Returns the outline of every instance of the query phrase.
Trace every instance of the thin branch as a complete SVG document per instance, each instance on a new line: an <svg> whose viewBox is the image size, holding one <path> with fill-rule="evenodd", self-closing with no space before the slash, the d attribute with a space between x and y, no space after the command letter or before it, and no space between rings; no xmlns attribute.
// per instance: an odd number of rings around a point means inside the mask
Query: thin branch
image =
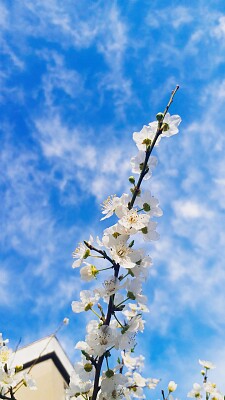
<svg viewBox="0 0 225 400"><path fill-rule="evenodd" d="M164 111L163 115L163 119L164 119L169 109L169 108L171 105L173 101L173 99L175 95L179 88L179 85L176 85L176 87L172 92L170 99Z"/></svg>
<svg viewBox="0 0 225 400"><path fill-rule="evenodd" d="M178 84L174 90L173 90L169 101L164 111L162 120L159 124L154 138L148 150L147 148L145 159L140 176L138 182L135 186L132 198L129 204L128 205L128 209L131 210L133 206L137 196L139 194L142 181L147 172L146 169L149 158L155 145L158 138L162 132L162 129L163 121L173 101L173 99L175 95L179 88Z"/></svg>
<svg viewBox="0 0 225 400"><path fill-rule="evenodd" d="M13 397L8 397L2 394L0 394L0 399L9 400L15 399L15 397L11 398Z"/></svg>
<svg viewBox="0 0 225 400"><path fill-rule="evenodd" d="M114 260L109 257L106 252L98 249L93 246L86 241L84 241L84 243L89 249L98 253L102 255L104 259L106 259L115 267L116 264Z"/></svg>

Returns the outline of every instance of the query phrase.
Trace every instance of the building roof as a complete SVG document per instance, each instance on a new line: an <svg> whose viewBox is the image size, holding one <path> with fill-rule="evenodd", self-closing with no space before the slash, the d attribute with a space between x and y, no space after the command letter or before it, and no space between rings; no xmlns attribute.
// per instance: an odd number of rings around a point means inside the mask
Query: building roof
<svg viewBox="0 0 225 400"><path fill-rule="evenodd" d="M33 365L38 364L48 359L52 359L52 360L56 366L67 383L69 382L69 378L71 373L72 373L73 367L68 357L61 346L56 336L52 335L34 342L17 350L15 353L13 361L13 365L23 365L23 369L29 368Z"/></svg>

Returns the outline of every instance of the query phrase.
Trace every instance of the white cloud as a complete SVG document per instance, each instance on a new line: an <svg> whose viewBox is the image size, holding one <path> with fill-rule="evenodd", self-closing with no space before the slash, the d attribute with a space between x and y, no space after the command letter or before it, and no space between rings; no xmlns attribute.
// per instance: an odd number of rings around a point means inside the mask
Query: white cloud
<svg viewBox="0 0 225 400"><path fill-rule="evenodd" d="M216 26L212 32L212 35L218 38L219 39L223 39L223 38L225 35L225 16L223 15L219 17L217 26Z"/></svg>
<svg viewBox="0 0 225 400"><path fill-rule="evenodd" d="M62 5L58 0L51 0L46 3L42 1L31 2L24 4L20 2L16 5L5 11L10 17L5 27L7 33L10 37L7 53L13 60L16 65L22 67L21 55L24 63L26 63L24 55L32 51L29 44L29 38L43 38L60 45L59 54L63 48L70 48L78 50L92 47L96 54L102 55L105 66L94 77L100 98L104 92L111 92L117 113L124 117L124 107L129 103L135 101L132 91L132 83L124 73L124 57L129 44L126 24L116 3L108 4L101 2L93 4L87 1L85 7L70 2ZM54 93L54 89L60 88L72 98L83 89L83 82L76 72L66 68L64 60L56 52L52 53L55 64L48 62L48 73L43 76L43 83L47 104L51 103ZM39 57L43 57L43 50L36 53ZM14 38L20 37L19 44ZM16 25L11 22L16 18Z"/></svg>
<svg viewBox="0 0 225 400"><path fill-rule="evenodd" d="M160 6L160 10L151 10L146 18L147 24L154 28L159 28L163 25L169 25L173 27L173 28L177 30L181 28L185 25L191 23L194 19L192 11L190 8L184 6L180 6L174 7L171 9L171 5L170 7L164 7L163 12Z"/></svg>
<svg viewBox="0 0 225 400"><path fill-rule="evenodd" d="M128 153L129 148L121 148L119 143L112 139L112 135L110 131L105 130L103 135L110 137L104 141L105 143L98 147L98 141L92 139L96 134L90 130L88 132L85 127L70 128L66 123L61 120L60 116L56 114L54 116L35 120L36 131L34 132L34 136L41 146L44 156L51 161L52 173L54 177L54 171L60 171L61 176L60 180L55 181L56 186L63 191L68 182L72 181L76 189L75 176L81 184L81 195L85 193L94 195L98 199L102 199L111 192L112 185L116 191L122 191L126 184L130 169Z"/></svg>
<svg viewBox="0 0 225 400"><path fill-rule="evenodd" d="M176 214L178 216L185 219L194 219L203 217L207 219L213 217L214 215L212 211L206 206L194 200L188 200L184 199L182 200L178 200L173 202L173 207Z"/></svg>
<svg viewBox="0 0 225 400"><path fill-rule="evenodd" d="M37 53L39 57L45 60L47 72L42 76L42 84L39 90L44 92L45 100L45 110L48 106L50 110L54 106L57 96L55 91L60 90L68 96L73 99L74 99L81 95L84 96L84 84L83 82L84 78L79 73L73 69L68 69L65 65L65 61L62 55L54 51L43 50Z"/></svg>

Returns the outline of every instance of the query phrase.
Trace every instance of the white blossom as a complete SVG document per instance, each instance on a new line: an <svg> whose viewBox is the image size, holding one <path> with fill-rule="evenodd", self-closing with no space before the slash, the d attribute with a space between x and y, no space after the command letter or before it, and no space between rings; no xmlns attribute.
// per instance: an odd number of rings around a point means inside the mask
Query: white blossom
<svg viewBox="0 0 225 400"><path fill-rule="evenodd" d="M95 370L91 362L89 362L84 358L83 357L82 361L78 362L74 365L74 370L75 372L79 377L82 381L86 381L93 380L95 375Z"/></svg>
<svg viewBox="0 0 225 400"><path fill-rule="evenodd" d="M115 262L120 264L123 268L131 269L136 266L136 262L138 262L141 258L141 252L136 250L134 250L128 245L127 241L129 237L128 235L121 235L116 238L114 236L110 235L104 235L103 240L104 245L108 248L110 249L110 251L111 255Z"/></svg>
<svg viewBox="0 0 225 400"><path fill-rule="evenodd" d="M3 339L2 333L0 333L0 347L7 345L5 344L9 342L9 339Z"/></svg>
<svg viewBox="0 0 225 400"><path fill-rule="evenodd" d="M202 399L202 395L201 393L202 389L201 385L197 384L199 383L194 383L193 386L192 390L189 393L188 391L187 397L200 399L201 397Z"/></svg>
<svg viewBox="0 0 225 400"><path fill-rule="evenodd" d="M23 381L23 384L31 390L37 390L37 386L35 380L27 373L23 373L22 377Z"/></svg>
<svg viewBox="0 0 225 400"><path fill-rule="evenodd" d="M116 340L115 344L115 348L118 349L129 351L130 351L135 347L136 343L136 333L132 332L131 332L128 330L123 333L118 334Z"/></svg>
<svg viewBox="0 0 225 400"><path fill-rule="evenodd" d="M149 221L148 226L146 228L142 229L142 233L144 235L142 236L145 241L154 241L159 239L159 235L158 232L155 231L157 224L155 221Z"/></svg>
<svg viewBox="0 0 225 400"><path fill-rule="evenodd" d="M134 234L138 231L144 228L148 225L149 219L149 215L141 213L138 213L138 211L134 209L129 210L127 208L122 217L122 218L117 222L128 230L129 234Z"/></svg>
<svg viewBox="0 0 225 400"><path fill-rule="evenodd" d="M207 382L205 383L203 383L203 387L206 392L211 393L215 392L216 388L216 384L215 383Z"/></svg>
<svg viewBox="0 0 225 400"><path fill-rule="evenodd" d="M157 216L155 217L159 217L162 216L163 212L162 211L159 207L159 203L158 199L153 196L152 196L150 191L144 191L143 193L142 191L140 197L137 198L136 203L140 208L144 208L145 212L152 217Z"/></svg>
<svg viewBox="0 0 225 400"><path fill-rule="evenodd" d="M173 135L178 133L178 127L181 122L181 117L178 115L172 115L171 117L169 112L168 112L165 117L163 121L163 123L167 125L166 129L164 130L160 136L163 137L169 137Z"/></svg>
<svg viewBox="0 0 225 400"><path fill-rule="evenodd" d="M93 354L97 356L99 356L103 355L105 351L115 344L115 334L113 329L106 325L102 325L97 331L91 332L86 336L86 341L89 346L90 346L91 350L91 354Z"/></svg>
<svg viewBox="0 0 225 400"><path fill-rule="evenodd" d="M137 155L136 156L131 158L131 160L132 172L135 174L139 174L142 172L144 164L146 154L145 151L139 151ZM151 156L148 161L147 166L148 171L145 175L143 179L145 180L149 179L152 175L152 171L155 167L156 166L158 161L156 157L155 156Z"/></svg>
<svg viewBox="0 0 225 400"><path fill-rule="evenodd" d="M110 377L104 376L101 383L101 392L99 398L100 400L119 399L123 399L124 395L124 389L128 383L128 378L120 373L117 374L115 374Z"/></svg>
<svg viewBox="0 0 225 400"><path fill-rule="evenodd" d="M102 213L107 215L100 220L103 220L112 216L115 212L117 216L119 216L121 212L121 209L127 208L128 200L129 202L129 197L127 194L123 194L120 198L115 195L111 196L110 196L103 202L102 207Z"/></svg>
<svg viewBox="0 0 225 400"><path fill-rule="evenodd" d="M108 278L104 280L103 284L103 288L101 288L95 289L95 292L99 294L99 296L104 298L104 300L108 301L109 296L116 293L122 286L120 283L120 280L113 275Z"/></svg>
<svg viewBox="0 0 225 400"><path fill-rule="evenodd" d="M215 369L216 367L212 362L204 360L199 360L199 364L203 366L204 368L209 369Z"/></svg>
<svg viewBox="0 0 225 400"><path fill-rule="evenodd" d="M145 358L141 355L137 357L131 357L131 353L122 351L121 354L123 361L124 365L129 369L133 370L134 369L138 369L141 371L144 365L144 360Z"/></svg>
<svg viewBox="0 0 225 400"><path fill-rule="evenodd" d="M66 393L69 398L76 395L84 393L88 393L88 391L90 395L92 393L90 392L93 386L93 382L91 380L87 381L83 381L75 371L73 371L70 378L70 385L69 389L67 389Z"/></svg>
<svg viewBox="0 0 225 400"><path fill-rule="evenodd" d="M160 379L154 378L148 378L146 381L146 386L150 389L155 389L158 384L160 381Z"/></svg>
<svg viewBox="0 0 225 400"><path fill-rule="evenodd" d="M85 266L80 269L80 271L81 279L87 282L91 281L91 280L95 279L99 271L98 270L94 265L90 264L85 262Z"/></svg>
<svg viewBox="0 0 225 400"><path fill-rule="evenodd" d="M84 259L88 258L90 255L90 249L83 243L79 243L78 247L76 248L72 254L73 259L74 258L76 258L79 260L74 261L72 265L72 268L78 268L83 263ZM88 243L91 244L93 243L93 238L94 237L90 236Z"/></svg>
<svg viewBox="0 0 225 400"><path fill-rule="evenodd" d="M87 311L91 309L93 305L97 302L99 298L99 294L95 293L94 294L90 291L89 290L85 290L80 292L80 296L81 302L75 301L72 302L72 308L73 312L78 313L85 311Z"/></svg>
<svg viewBox="0 0 225 400"><path fill-rule="evenodd" d="M174 392L176 390L177 386L177 385L174 381L170 381L168 385L168 391L170 392Z"/></svg>
<svg viewBox="0 0 225 400"><path fill-rule="evenodd" d="M138 305L134 303L129 303L125 306L127 307L121 312L129 319L130 319L136 316L137 316L138 313L143 312L149 312L149 311L148 307L144 304L140 304Z"/></svg>
<svg viewBox="0 0 225 400"><path fill-rule="evenodd" d="M149 124L148 126L144 125L140 132L134 132L133 135L133 139L135 142L137 146L140 151L146 151L147 148L151 145L157 131L158 125L159 124L155 121L150 123ZM160 140L160 135L159 138L157 140L156 145L158 145Z"/></svg>
<svg viewBox="0 0 225 400"><path fill-rule="evenodd" d="M152 266L153 265L152 260L149 256L146 256L142 254L141 259L137 262L135 266L132 270L132 272L135 277L139 277L141 276L146 280L147 276L148 278L149 270Z"/></svg>

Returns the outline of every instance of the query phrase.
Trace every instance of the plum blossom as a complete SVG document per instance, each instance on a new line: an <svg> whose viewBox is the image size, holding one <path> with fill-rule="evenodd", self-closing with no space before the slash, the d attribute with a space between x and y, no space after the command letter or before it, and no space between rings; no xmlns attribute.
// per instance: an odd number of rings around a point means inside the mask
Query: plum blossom
<svg viewBox="0 0 225 400"><path fill-rule="evenodd" d="M27 388L28 386L30 390L37 390L37 386L35 380L29 375L31 374L24 373L22 377L23 379L23 383Z"/></svg>
<svg viewBox="0 0 225 400"><path fill-rule="evenodd" d="M114 276L110 276L110 277L104 280L103 284L103 288L101 288L95 289L95 292L98 293L100 297L101 297L106 301L108 300L109 296L110 296L116 293L122 286L119 279Z"/></svg>
<svg viewBox="0 0 225 400"><path fill-rule="evenodd" d="M92 380L94 379L95 371L93 366L90 361L88 362L83 356L82 361L78 362L74 365L74 370L75 372L79 377L82 381L87 381Z"/></svg>
<svg viewBox="0 0 225 400"><path fill-rule="evenodd" d="M139 277L141 276L145 279L145 281L148 276L149 272L149 270L152 266L153 265L152 260L149 256L145 256L143 253L141 259L137 262L135 267L132 270L134 277Z"/></svg>
<svg viewBox="0 0 225 400"><path fill-rule="evenodd" d="M193 386L192 390L189 393L188 391L187 397L201 399L202 397L202 393L201 395L202 389L201 385L197 384L199 383L194 383Z"/></svg>
<svg viewBox="0 0 225 400"><path fill-rule="evenodd" d="M110 196L103 202L102 207L102 213L107 215L100 219L103 220L112 216L114 212L118 217L120 214L122 209L127 208L128 200L129 202L129 197L127 194L123 194L120 198L115 195Z"/></svg>
<svg viewBox="0 0 225 400"><path fill-rule="evenodd" d="M199 364L203 366L205 368L209 370L210 369L215 369L216 367L212 362L204 360L199 360Z"/></svg>
<svg viewBox="0 0 225 400"><path fill-rule="evenodd" d="M138 231L144 228L148 225L149 219L149 215L141 213L138 213L138 211L134 209L130 210L126 209L123 216L122 217L118 222L129 231L129 234L134 234Z"/></svg>
<svg viewBox="0 0 225 400"><path fill-rule="evenodd" d="M155 241L159 239L159 233L155 231L157 224L155 221L149 221L147 227L143 228L141 232L142 232L143 236L142 236L145 241Z"/></svg>
<svg viewBox="0 0 225 400"><path fill-rule="evenodd" d="M3 339L2 333L0 333L0 347L7 345L5 344L9 342L9 339Z"/></svg>
<svg viewBox="0 0 225 400"><path fill-rule="evenodd" d="M92 292L88 290L85 290L80 292L80 296L81 302L75 301L72 302L72 308L73 312L78 313L85 311L87 311L91 309L93 305L97 302L99 298L99 294L97 293L92 294Z"/></svg>
<svg viewBox="0 0 225 400"><path fill-rule="evenodd" d="M5 345L10 341L8 339L4 340L1 333L0 335L0 395L7 395L5 398L9 398L8 395L8 391L16 386L19 382L23 385L27 387L32 390L36 390L36 385L30 374L26 373L23 370L22 372L23 366L19 365L14 368L11 365L13 361L13 351Z"/></svg>
<svg viewBox="0 0 225 400"><path fill-rule="evenodd" d="M88 282L96 278L96 277L99 272L97 268L93 265L85 262L85 266L80 269L80 271L81 279L87 282Z"/></svg>
<svg viewBox="0 0 225 400"><path fill-rule="evenodd" d="M165 127L162 132L161 137L169 137L173 135L178 133L178 126L180 125L181 121L181 117L178 115L173 115L171 116L169 112L168 112L164 118L163 123Z"/></svg>
<svg viewBox="0 0 225 400"><path fill-rule="evenodd" d="M216 384L215 383L207 382L205 383L203 383L203 387L206 392L211 393L215 392L216 388Z"/></svg>
<svg viewBox="0 0 225 400"><path fill-rule="evenodd" d="M149 125L148 126L144 125L140 132L134 132L133 135L133 139L135 142L137 146L140 151L146 151L147 148L151 146L152 143L157 131L158 125L157 121L156 121L149 123ZM160 140L160 136L157 140L156 146L157 145L158 145Z"/></svg>
<svg viewBox="0 0 225 400"><path fill-rule="evenodd" d="M9 360L12 354L12 350L10 349L6 346L2 346L0 350L0 363L4 364L9 362Z"/></svg>
<svg viewBox="0 0 225 400"><path fill-rule="evenodd" d="M80 267L80 266L86 258L87 259L90 255L90 249L88 249L84 243L79 243L78 247L76 248L72 254L73 259L74 258L78 258L78 260L74 261L72 265L72 268L76 268ZM89 239L89 244L92 244L93 242L93 238L91 235Z"/></svg>
<svg viewBox="0 0 225 400"><path fill-rule="evenodd" d="M68 399L74 396L74 398L77 398L77 395L84 393L86 393L84 394L88 393L90 397L91 393L91 391L93 387L93 383L91 380L87 381L83 381L75 371L73 371L70 378L70 385L69 389L66 390L66 394Z"/></svg>
<svg viewBox="0 0 225 400"><path fill-rule="evenodd" d="M129 369L133 370L133 369L137 370L137 369L141 370L144 366L144 360L145 358L141 355L137 357L131 357L130 353L128 352L124 352L124 350L121 354L123 360L123 364Z"/></svg>
<svg viewBox="0 0 225 400"><path fill-rule="evenodd" d="M146 380L146 386L150 389L155 389L158 384L160 381L160 379L154 378L149 378L147 379Z"/></svg>
<svg viewBox="0 0 225 400"><path fill-rule="evenodd" d="M139 174L142 172L144 165L145 158L146 154L145 151L139 151L137 155L137 156L131 158L131 160L132 172L135 174ZM151 156L147 164L147 168L146 168L148 171L145 175L143 179L145 180L149 179L152 175L152 171L155 167L156 166L158 161L156 157L155 156Z"/></svg>
<svg viewBox="0 0 225 400"><path fill-rule="evenodd" d="M99 329L93 332L90 332L86 337L86 341L89 346L90 346L91 350L90 354L94 354L96 356L100 356L104 354L107 349L114 345L115 341L115 334L113 329L106 325L102 325Z"/></svg>
<svg viewBox="0 0 225 400"><path fill-rule="evenodd" d="M136 343L136 334L132 332L126 331L122 334L122 333L117 335L115 346L116 349L127 350L125 351L130 351L135 347Z"/></svg>
<svg viewBox="0 0 225 400"><path fill-rule="evenodd" d="M104 235L103 239L102 240L105 246L106 247L110 249L110 253L112 257L115 262L120 264L123 268L131 269L135 267L137 262L141 259L141 252L137 250L133 250L128 244L127 241L129 237L128 235L120 235L116 238L112 235Z"/></svg>
<svg viewBox="0 0 225 400"><path fill-rule="evenodd" d="M177 386L177 385L174 381L170 381L168 385L168 391L170 392L174 392L176 390Z"/></svg>
<svg viewBox="0 0 225 400"><path fill-rule="evenodd" d="M139 150L144 151L146 151L148 147L150 147L157 131L158 127L158 123L159 122L156 121L149 123L147 127L145 124L140 132L134 132L133 134L133 138ZM162 132L158 138L156 144L154 145L158 146L161 139L161 137L168 137L178 133L178 127L181 122L181 120L180 116L176 115L172 115L172 117L168 112L164 118L162 128Z"/></svg>
<svg viewBox="0 0 225 400"><path fill-rule="evenodd" d="M127 279L125 286L127 290L127 296L131 299L135 300L139 303L144 304L147 302L147 297L142 294L142 280L139 278L138 278L131 280L132 279Z"/></svg>
<svg viewBox="0 0 225 400"><path fill-rule="evenodd" d="M117 374L114 374L110 377L104 376L101 383L101 392L99 398L100 400L117 399L123 399L124 397L124 392L125 388L128 383L128 378L120 373Z"/></svg>
<svg viewBox="0 0 225 400"><path fill-rule="evenodd" d="M140 197L138 197L136 203L141 209L144 208L144 211L151 217L155 217L153 216L159 217L163 215L163 213L159 206L159 201L153 196L152 196L150 191L145 191L141 193Z"/></svg>
<svg viewBox="0 0 225 400"><path fill-rule="evenodd" d="M148 307L144 304L140 304L138 305L134 303L130 303L125 306L130 308L126 308L121 312L129 319L130 319L134 317L143 312L149 312L149 311Z"/></svg>

